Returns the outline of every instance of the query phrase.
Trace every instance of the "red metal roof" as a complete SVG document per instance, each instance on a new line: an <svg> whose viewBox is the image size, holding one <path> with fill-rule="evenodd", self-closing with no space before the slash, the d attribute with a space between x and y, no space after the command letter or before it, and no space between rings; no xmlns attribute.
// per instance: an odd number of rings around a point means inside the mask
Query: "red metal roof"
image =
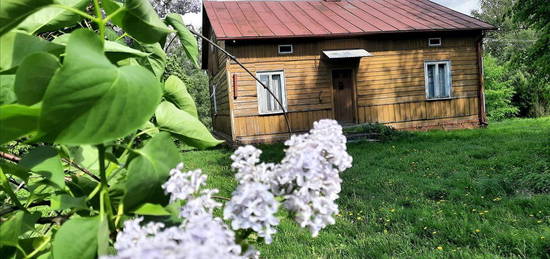
<svg viewBox="0 0 550 259"><path fill-rule="evenodd" d="M313 37L336 37L382 33L427 31L484 30L496 29L492 25L427 0L346 0L335 2L319 0L304 0L285 1L204 1L204 9L218 40L274 38Z"/></svg>

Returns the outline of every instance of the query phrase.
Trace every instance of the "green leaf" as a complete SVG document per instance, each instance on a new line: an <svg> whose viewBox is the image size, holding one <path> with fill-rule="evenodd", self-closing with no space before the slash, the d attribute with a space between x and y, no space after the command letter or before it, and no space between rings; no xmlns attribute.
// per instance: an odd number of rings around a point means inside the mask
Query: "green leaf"
<svg viewBox="0 0 550 259"><path fill-rule="evenodd" d="M53 251L53 258L67 258L92 259L96 257L98 245L98 235L100 228L100 219L99 215L94 217L73 217L63 224L55 235L52 243Z"/></svg>
<svg viewBox="0 0 550 259"><path fill-rule="evenodd" d="M86 209L88 208L86 204L86 196L78 197L74 197L70 195L66 194L62 194L60 195L56 195L51 197L50 201L51 205L50 204L51 209L56 210L73 209L71 208L82 209Z"/></svg>
<svg viewBox="0 0 550 259"><path fill-rule="evenodd" d="M180 14L171 13L167 15L165 19L166 23L172 26L176 31L185 52L187 56L193 63L197 68L199 67L198 58L199 58L198 45L197 40L185 25Z"/></svg>
<svg viewBox="0 0 550 259"><path fill-rule="evenodd" d="M142 149L136 151L139 155L131 161L128 167L128 171L126 185L126 193L123 200L126 210L130 211L140 206L144 203L166 203L168 200L161 186L169 178L169 171L177 165L180 159L178 150L168 133L159 133L152 138Z"/></svg>
<svg viewBox="0 0 550 259"><path fill-rule="evenodd" d="M158 204L145 203L133 212L135 214L139 215L160 216L166 216L170 215L170 212L168 211L162 206Z"/></svg>
<svg viewBox="0 0 550 259"><path fill-rule="evenodd" d="M22 167L18 164L10 162L4 160L0 160L0 169L2 169L5 174L9 174L17 177L26 182L27 182L29 175L30 177L30 171L25 168Z"/></svg>
<svg viewBox="0 0 550 259"><path fill-rule="evenodd" d="M125 32L126 32L138 41L146 43L155 43L166 37L171 31L161 20L154 9L147 0L126 0L124 6L125 9L113 17L112 22L117 25L123 28ZM113 14L115 11L122 6L113 0L103 0L103 6L107 14Z"/></svg>
<svg viewBox="0 0 550 259"><path fill-rule="evenodd" d="M44 96L39 124L40 131L45 134L45 139L50 140L55 139L55 143L68 144L98 144L125 136L142 126L152 116L161 96L161 89L160 84L151 72L140 66L125 66L119 68L109 62L103 53L101 41L93 32L85 29L80 29L71 34L66 50L66 55L63 66L53 77Z"/></svg>
<svg viewBox="0 0 550 259"><path fill-rule="evenodd" d="M34 229L34 225L40 216L40 213L31 214L27 212L23 211L18 211L15 215L5 222L0 225L0 245L17 246L18 244L18 237L26 232Z"/></svg>
<svg viewBox="0 0 550 259"><path fill-rule="evenodd" d="M41 101L48 85L55 72L60 66L57 57L54 56L45 52L40 52L27 56L20 65L17 71L14 89L18 99L18 103L26 105L32 105Z"/></svg>
<svg viewBox="0 0 550 259"><path fill-rule="evenodd" d="M2 0L0 7L0 36L4 34L10 30L15 27L20 23L27 17L38 10L43 7L54 3L54 0Z"/></svg>
<svg viewBox="0 0 550 259"><path fill-rule="evenodd" d="M142 132L143 131L147 133L146 134L152 137L159 133L160 132L159 130L152 122L148 121L141 127Z"/></svg>
<svg viewBox="0 0 550 259"><path fill-rule="evenodd" d="M147 62L146 67L147 67L155 74L157 78L161 78L164 73L166 65L167 59L167 58L166 54L158 42L154 44L142 44L142 46L147 52L151 53L146 59Z"/></svg>
<svg viewBox="0 0 550 259"><path fill-rule="evenodd" d="M15 77L15 75L0 75L0 105L7 104L15 103L17 100L14 89Z"/></svg>
<svg viewBox="0 0 550 259"><path fill-rule="evenodd" d="M4 191L12 201L14 203L15 203L18 208L23 209L24 209L17 196L12 189L9 180L5 174L4 173L2 168L0 168L0 185Z"/></svg>
<svg viewBox="0 0 550 259"><path fill-rule="evenodd" d="M133 57L146 57L150 55L150 54L141 51L124 45L120 43L113 41L105 41L104 46L104 51L110 61L115 62L125 59ZM69 40L71 34L69 32L68 34L64 34L54 39L52 42L66 46Z"/></svg>
<svg viewBox="0 0 550 259"><path fill-rule="evenodd" d="M204 148L215 146L223 142L214 138L209 131L198 119L187 112L178 109L176 106L169 102L162 102L158 107L155 113L158 126L163 130L173 133L177 137L181 139L184 143L193 146L193 147Z"/></svg>
<svg viewBox="0 0 550 259"><path fill-rule="evenodd" d="M53 6L51 7L46 7L27 17L17 28L33 34L42 32L53 31L74 25L83 19L81 16L70 11L57 7ZM90 0L57 0L56 2L60 4L84 11L87 6L90 2Z"/></svg>
<svg viewBox="0 0 550 259"><path fill-rule="evenodd" d="M185 84L182 80L175 76L171 76L165 81L164 90L164 97L169 101L176 105L180 109L192 115L198 119L198 114L196 106L192 96L189 93Z"/></svg>
<svg viewBox="0 0 550 259"><path fill-rule="evenodd" d="M61 159L58 153L54 148L47 146L40 146L33 149L26 154L19 163L20 166L28 169L34 173L40 175L51 182L57 185L57 187L62 188L65 186L64 171Z"/></svg>
<svg viewBox="0 0 550 259"><path fill-rule="evenodd" d="M98 152L96 148L92 146L88 145L80 145L78 146L73 146L69 147L69 155L71 160L82 167L87 169L92 172L97 173L99 172L99 165Z"/></svg>
<svg viewBox="0 0 550 259"><path fill-rule="evenodd" d="M13 73L17 67L27 56L39 52L47 52L57 56L63 52L65 46L47 41L35 36L30 35L22 32L15 32L10 32L0 37L0 45L2 46L0 49L0 73Z"/></svg>
<svg viewBox="0 0 550 259"><path fill-rule="evenodd" d="M9 141L14 140L24 135L28 134L37 129L37 127L40 111L39 107L33 107L25 106L17 104L1 105L0 108L0 144L3 144Z"/></svg>

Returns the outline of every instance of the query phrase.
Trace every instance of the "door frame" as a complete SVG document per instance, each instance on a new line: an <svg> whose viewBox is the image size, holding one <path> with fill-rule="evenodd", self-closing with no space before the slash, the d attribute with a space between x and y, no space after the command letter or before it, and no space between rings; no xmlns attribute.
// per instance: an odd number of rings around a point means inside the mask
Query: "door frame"
<svg viewBox="0 0 550 259"><path fill-rule="evenodd" d="M343 67L335 66L331 66L330 70L329 68L330 73L330 77L331 101L331 106L332 116L334 120L336 120L335 113L334 93L333 74L333 70L351 70L352 76L352 95L353 119L352 118L353 123L357 124L358 122L357 99L357 94L356 87L357 83L356 81L357 69L356 67L348 66L341 66Z"/></svg>

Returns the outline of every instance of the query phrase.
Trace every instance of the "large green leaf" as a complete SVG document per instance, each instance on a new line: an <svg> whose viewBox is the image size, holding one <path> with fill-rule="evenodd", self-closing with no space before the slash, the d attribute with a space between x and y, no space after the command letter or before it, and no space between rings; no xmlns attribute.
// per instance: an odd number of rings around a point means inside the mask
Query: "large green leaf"
<svg viewBox="0 0 550 259"><path fill-rule="evenodd" d="M215 146L223 142L214 138L209 131L197 118L186 112L178 109L175 105L169 102L162 102L158 107L155 113L158 126L163 130L173 133L177 137L181 139L184 143L194 147L205 148Z"/></svg>
<svg viewBox="0 0 550 259"><path fill-rule="evenodd" d="M113 23L121 27L131 36L139 41L146 43L155 43L161 41L171 31L161 20L154 9L147 0L125 0L124 6L112 0L103 0L103 6L107 14L111 14L123 6L124 10L118 13L112 20Z"/></svg>
<svg viewBox="0 0 550 259"><path fill-rule="evenodd" d="M142 44L143 49L151 54L146 57L146 66L158 77L156 78L161 78L164 73L166 65L167 60L167 56L162 48L158 42L154 44Z"/></svg>
<svg viewBox="0 0 550 259"><path fill-rule="evenodd" d="M60 156L56 150L51 147L47 146L40 146L33 149L23 157L19 164L21 167L26 168L48 180L56 185L60 188L62 188L65 186L64 175L64 171Z"/></svg>
<svg viewBox="0 0 550 259"><path fill-rule="evenodd" d="M105 41L104 46L105 55L106 54L110 61L115 62L128 58L135 57L146 57L150 55L150 54L141 51L124 45L120 43L113 41ZM66 46L69 40L71 34L69 32L68 34L64 34L54 39L52 42Z"/></svg>
<svg viewBox="0 0 550 259"><path fill-rule="evenodd" d="M60 66L57 57L54 56L45 52L40 52L27 56L20 65L17 71L14 89L17 97L18 103L26 105L32 105L41 101L49 83L53 75Z"/></svg>
<svg viewBox="0 0 550 259"><path fill-rule="evenodd" d="M125 205L125 210L131 211L136 208L140 207L144 203L166 203L168 199L160 186L169 178L169 171L177 165L179 161L179 152L168 133L159 133L152 138L143 148L137 151L139 155L131 161L128 167L128 171L126 185L126 193L123 201Z"/></svg>
<svg viewBox="0 0 550 259"><path fill-rule="evenodd" d="M18 65L28 56L34 53L41 52L48 52L57 56L63 52L65 46L47 41L35 36L30 35L23 32L13 32L10 32L0 37L0 73L13 73Z"/></svg>
<svg viewBox="0 0 550 259"><path fill-rule="evenodd" d="M0 108L0 144L3 144L9 141L14 140L24 135L28 134L37 129L40 110L38 107L32 106L34 107L25 106L17 104L1 105Z"/></svg>
<svg viewBox="0 0 550 259"><path fill-rule="evenodd" d="M182 80L175 76L169 76L165 82L164 89L164 97L168 100L174 104L180 109L192 115L198 119L198 114L196 106L194 101L192 97L189 93L185 84Z"/></svg>
<svg viewBox="0 0 550 259"><path fill-rule="evenodd" d="M34 34L48 31L52 31L72 26L79 22L82 18L81 16L70 11L57 7L53 6L51 7L46 7L27 17L17 28ZM71 7L75 9L84 10L90 2L90 0L57 0L56 2L63 5Z"/></svg>
<svg viewBox="0 0 550 259"><path fill-rule="evenodd" d="M25 18L38 10L43 7L54 3L54 0L2 0L0 6L0 36L4 34L22 22Z"/></svg>
<svg viewBox="0 0 550 259"><path fill-rule="evenodd" d="M77 258L82 259L92 259L96 257L98 245L98 236L102 222L99 216L93 217L73 217L63 224L60 229L56 233L52 244L53 248L53 258L58 259L58 258L69 259Z"/></svg>
<svg viewBox="0 0 550 259"><path fill-rule="evenodd" d="M47 140L55 139L55 143L68 144L97 144L123 137L142 126L152 115L160 99L162 90L160 84L151 72L144 68L137 66L125 66L119 68L109 62L103 53L101 41L92 31L81 29L72 33L66 49L66 55L63 66L53 77L44 96L39 124L39 128Z"/></svg>
<svg viewBox="0 0 550 259"><path fill-rule="evenodd" d="M32 214L23 211L19 211L13 216L8 220L0 225L0 245L17 246L19 236L30 230L34 230L34 225L40 216L40 213L36 213Z"/></svg>
<svg viewBox="0 0 550 259"><path fill-rule="evenodd" d="M86 197L85 196L79 197L74 197L67 194L59 194L61 195L56 195L51 197L50 201L51 203L50 207L54 210L61 210L74 208L81 209L87 209L86 201Z"/></svg>
<svg viewBox="0 0 550 259"><path fill-rule="evenodd" d="M0 73L0 105L7 104L15 103L17 100L14 89L15 79L15 75L1 75Z"/></svg>
<svg viewBox="0 0 550 259"><path fill-rule="evenodd" d="M165 21L175 29L182 45L187 56L193 63L197 68L199 67L198 58L199 58L198 45L197 40L185 25L180 14L171 13L166 16Z"/></svg>

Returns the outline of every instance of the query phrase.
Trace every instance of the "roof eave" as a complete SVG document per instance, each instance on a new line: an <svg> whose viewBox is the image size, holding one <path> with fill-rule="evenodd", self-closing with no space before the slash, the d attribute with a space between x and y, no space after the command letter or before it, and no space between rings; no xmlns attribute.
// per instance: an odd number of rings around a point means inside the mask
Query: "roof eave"
<svg viewBox="0 0 550 259"><path fill-rule="evenodd" d="M421 32L451 32L455 31L459 32L468 31L485 31L498 30L498 28L494 26L488 27L471 28L449 29L439 29L417 30L410 30L388 31L367 32L353 33L331 34L324 34L302 35L291 35L263 36L258 37L258 36L222 37L217 36L217 40L252 40L275 39L294 39L317 38L323 38L327 39L334 38L344 38L365 36L369 35L386 34L414 33Z"/></svg>

